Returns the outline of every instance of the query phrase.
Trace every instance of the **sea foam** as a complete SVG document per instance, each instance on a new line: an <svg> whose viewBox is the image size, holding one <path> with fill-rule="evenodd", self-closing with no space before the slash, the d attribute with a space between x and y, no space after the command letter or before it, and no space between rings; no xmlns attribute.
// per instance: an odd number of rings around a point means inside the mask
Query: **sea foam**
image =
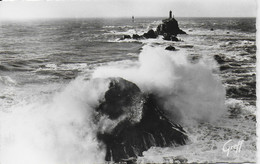
<svg viewBox="0 0 260 164"><path fill-rule="evenodd" d="M97 105L99 100L107 89L108 85L104 80L100 80L86 81L82 78L78 78L69 84L64 90L59 93L57 93L51 98L47 100L39 100L33 103L15 106L12 113L1 113L1 144L1 162L8 164L31 164L35 163L42 164L47 164L68 163L73 164L84 163L89 164L94 162L97 163L103 163L105 153L103 150L103 145L97 142L96 137L97 126L93 122L92 116L94 111L93 108Z"/></svg>
<svg viewBox="0 0 260 164"><path fill-rule="evenodd" d="M225 90L219 78L212 73L212 68L210 68L202 61L195 64L188 62L187 57L182 51L176 52L169 52L164 50L163 47L153 47L149 45L145 46L140 54L139 60L134 67L132 64L130 68L121 67L120 65L106 66L98 68L93 74L93 78L102 77L122 77L137 84L141 89L144 92L156 94L160 99L166 110L166 111L175 122L189 123L189 121L201 122L205 121L209 121L211 122L217 120L220 115L225 111Z"/></svg>
<svg viewBox="0 0 260 164"><path fill-rule="evenodd" d="M70 163L68 164L91 163L103 163L105 158L105 146L97 140L96 136L97 132L110 131L110 125L116 124L107 118L101 119L98 124L94 121L95 109L103 99L109 83L106 77L122 77L137 84L140 89L146 93L151 93L157 96L164 107L168 117L174 122L179 122L185 125L198 122L216 121L225 110L224 102L225 100L225 90L217 76L212 74L212 69L207 67L202 61L192 65L187 59L187 56L180 51L176 52L165 51L162 47L148 45L144 46L138 61L129 62L129 67L124 64L115 64L106 66L102 66L96 69L92 75L91 80L85 80L83 76L77 78L70 83L66 87L49 98L13 106L12 113L1 113L1 138L2 142L1 159L4 164L45 164Z"/></svg>

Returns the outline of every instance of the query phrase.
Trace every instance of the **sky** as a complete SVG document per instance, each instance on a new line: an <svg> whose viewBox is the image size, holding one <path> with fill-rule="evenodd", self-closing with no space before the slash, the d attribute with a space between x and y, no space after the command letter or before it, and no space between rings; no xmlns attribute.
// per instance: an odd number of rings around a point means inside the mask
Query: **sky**
<svg viewBox="0 0 260 164"><path fill-rule="evenodd" d="M50 1L48 0L43 1L35 0L31 1L21 0L3 0L0 4L0 19L16 19L39 18L71 18L94 17L130 17L133 15L136 17L167 17L169 10L172 10L175 17L256 17L257 13L257 0L71 0L67 1L63 0Z"/></svg>

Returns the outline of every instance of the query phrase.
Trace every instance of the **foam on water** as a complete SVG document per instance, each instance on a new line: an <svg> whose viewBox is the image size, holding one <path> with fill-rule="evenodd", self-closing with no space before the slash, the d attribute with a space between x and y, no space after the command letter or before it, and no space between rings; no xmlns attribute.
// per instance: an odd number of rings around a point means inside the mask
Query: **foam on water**
<svg viewBox="0 0 260 164"><path fill-rule="evenodd" d="M216 77L212 75L211 70L202 63L192 64L187 61L187 56L181 51L174 53L165 51L162 46L156 47L148 45L143 48L138 61L113 62L111 66L102 66L95 70L90 81L80 77L73 81L64 89L54 94L48 94L43 96L39 96L30 101L26 100L10 106L8 110L12 113L2 113L1 118L2 132L1 137L4 142L1 157L3 162L7 164L15 164L19 161L20 164L41 163L46 163L50 164L61 163L93 163L104 162L104 146L96 140L96 134L98 130L105 131L112 128L106 125L116 124L102 118L100 123L96 124L93 121L94 108L98 105L108 87L108 81L102 79L108 77L115 77L120 76L137 84L144 92L153 93L159 96L161 102L165 107L171 118L175 122L179 121L186 124L193 122L215 121L224 111L224 102L225 92L220 82ZM51 69L56 69L56 65L47 65Z"/></svg>
<svg viewBox="0 0 260 164"><path fill-rule="evenodd" d="M10 77L8 76L0 76L0 85L11 86L17 85L17 82ZM3 88L2 86L1 88Z"/></svg>
<svg viewBox="0 0 260 164"><path fill-rule="evenodd" d="M208 68L202 61L196 64L192 64L187 61L187 56L180 51L174 53L166 51L161 47L153 47L149 45L144 47L140 55L138 63L130 68L123 68L119 66L112 66L100 67L94 72L93 77L121 77L134 82L145 92L153 93L158 95L167 110L172 117L174 121L188 122L188 120L205 121L215 121L224 112L225 108L224 104L225 98L225 90L218 78L212 74L211 68Z"/></svg>
<svg viewBox="0 0 260 164"><path fill-rule="evenodd" d="M188 135L191 142L184 146L164 148L153 148L143 153L144 157L137 158L139 163L156 162L165 162L172 157L181 156L187 158L189 162L216 162L223 161L238 162L255 161L256 144L255 123L255 106L251 106L241 100L229 99L225 101L225 89L216 73L218 69L217 63L212 61L212 55L223 53L229 58L236 61L242 61L249 58L235 53L235 49L250 48L254 45L254 41L242 40L229 41L235 33L238 38L246 34L228 30L219 30L211 31L207 28L200 30L202 28L195 28L187 35L177 36L186 42L166 42L162 38L137 41L148 45L144 46L138 60L123 60L110 62L114 56L102 62L91 65L75 63L71 64L44 63L45 67L38 67L34 72L46 70L52 73L58 70L68 70L75 69L80 71L83 75L77 78L68 84L53 84L49 83L23 84L13 76L0 76L1 142L1 150L0 154L1 162L8 164L47 164L68 163L72 164L85 163L104 163L105 150L103 144L98 142L96 138L96 131L109 131L116 123L104 118L97 124L93 122L94 109L100 103L108 86L108 81L102 78L118 76L122 77L137 84L143 92L156 94L160 99L160 103L165 107L167 115L172 121L181 123ZM107 35L115 36L107 39L113 42L131 42L136 40L117 41L118 35L133 34L137 31L142 34L160 23L155 21L151 26L144 25L137 30L129 30L132 26L121 30L119 26L106 26ZM222 145L230 139L234 139L235 142L241 139L245 141L240 154L233 153L228 157L222 151ZM191 53L201 56L197 63L191 63L188 59ZM171 44L180 50L172 52L164 50L165 46ZM231 72L224 75L231 77L235 74ZM36 74L37 78L41 80L41 75ZM250 76L252 72L242 74ZM25 57L17 55L17 59ZM43 74L42 79L48 76ZM97 37L102 36L95 33ZM220 40L223 38L228 40Z"/></svg>
<svg viewBox="0 0 260 164"><path fill-rule="evenodd" d="M175 160L179 160L184 159L188 161L188 163L196 162L200 163L207 162L211 163L222 162L236 162L240 163L247 162L252 162L256 161L256 142L255 123L252 119L256 115L252 115L255 111L255 107L251 106L245 106L243 102L232 99L226 101L226 105L230 112L225 113L217 122L213 124L207 123L195 124L185 128L189 137L191 142L186 145L178 147L158 148L152 148L145 152L143 152L143 157L139 157L137 163L142 164L153 162L163 163L168 162L172 162ZM226 149L239 143L243 143L241 145L240 151L236 151L236 149L230 150L229 154L222 149ZM232 110L237 112L231 112Z"/></svg>
<svg viewBox="0 0 260 164"><path fill-rule="evenodd" d="M74 70L84 71L88 65L85 63L75 63L71 64L62 64L58 65L54 64L47 64L43 67L37 69L36 72L38 71L47 70L61 70L65 71L65 70L69 71Z"/></svg>
<svg viewBox="0 0 260 164"><path fill-rule="evenodd" d="M98 163L103 162L105 153L102 148L102 145L96 141L96 132L98 128L94 125L92 120L93 108L97 105L99 100L107 89L108 83L103 80L85 81L81 78L74 80L66 89L47 98L39 99L34 102L22 104L22 103L12 106L11 108L12 113L1 113L1 143L5 143L2 145L1 158L2 162L8 164L15 164L19 163L24 164L40 163L44 164L69 163Z"/></svg>

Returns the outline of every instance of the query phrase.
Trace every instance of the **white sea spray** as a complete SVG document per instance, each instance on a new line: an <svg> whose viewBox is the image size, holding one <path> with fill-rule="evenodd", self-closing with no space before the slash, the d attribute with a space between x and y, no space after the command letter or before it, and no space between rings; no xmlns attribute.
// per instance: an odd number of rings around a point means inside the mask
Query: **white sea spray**
<svg viewBox="0 0 260 164"><path fill-rule="evenodd" d="M98 68L93 74L93 77L109 77L118 76L134 82L145 92L156 94L174 122L179 121L183 123L189 123L189 120L201 122L206 121L215 121L225 110L225 90L220 80L212 73L212 69L207 67L203 62L195 64L189 63L185 54L179 53L173 54L164 50L160 47L152 47L148 45L144 47L144 50L140 53L139 62L133 67L127 68L123 68L119 66L107 66Z"/></svg>
<svg viewBox="0 0 260 164"><path fill-rule="evenodd" d="M105 153L103 145L97 141L96 137L97 127L93 122L93 109L98 103L107 89L108 83L104 80L100 80L86 81L82 78L78 78L67 86L64 90L55 94L48 102L39 100L33 103L16 106L12 113L1 113L1 144L1 162L8 164L31 164L35 163L42 164L71 163L69 164L88 163L100 163L104 162L104 157Z"/></svg>

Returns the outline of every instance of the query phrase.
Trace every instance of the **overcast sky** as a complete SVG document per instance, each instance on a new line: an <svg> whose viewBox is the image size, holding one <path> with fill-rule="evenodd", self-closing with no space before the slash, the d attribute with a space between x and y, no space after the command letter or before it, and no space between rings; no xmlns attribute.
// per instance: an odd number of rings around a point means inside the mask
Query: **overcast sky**
<svg viewBox="0 0 260 164"><path fill-rule="evenodd" d="M14 19L37 18L66 18L70 17L74 18L85 17L130 17L133 15L136 17L161 17L168 16L168 11L172 9L174 16L179 17L256 17L257 13L257 0L87 0L53 1L21 1L16 1L14 2L6 1L0 2L0 19Z"/></svg>

